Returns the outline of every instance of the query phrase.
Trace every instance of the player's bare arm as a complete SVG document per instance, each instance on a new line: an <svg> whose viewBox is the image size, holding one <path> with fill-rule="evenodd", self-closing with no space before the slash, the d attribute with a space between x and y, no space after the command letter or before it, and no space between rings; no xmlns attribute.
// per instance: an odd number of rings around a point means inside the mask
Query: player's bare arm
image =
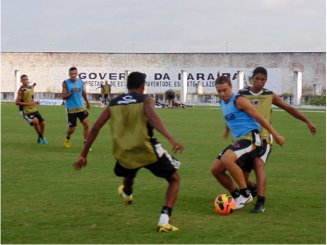
<svg viewBox="0 0 327 245"><path fill-rule="evenodd" d="M277 143L277 144L282 145L285 143L285 139L271 126L267 120L263 118L253 105L251 103L249 100L243 97L239 97L236 102L236 107L239 109L243 110L250 116L256 120L261 126L265 128L272 134L275 139Z"/></svg>
<svg viewBox="0 0 327 245"><path fill-rule="evenodd" d="M79 158L73 165L73 166L75 170L79 170L87 165L87 157L89 150L97 136L99 132L103 126L110 118L110 109L109 107L105 109L100 116L93 126L86 141L82 152Z"/></svg>
<svg viewBox="0 0 327 245"><path fill-rule="evenodd" d="M71 93L68 93L67 95L67 86L65 80L62 84L62 99L64 100L68 99L76 92L78 92L78 88L74 88Z"/></svg>
<svg viewBox="0 0 327 245"><path fill-rule="evenodd" d="M317 130L315 125L303 114L295 108L284 101L278 96L274 93L273 94L273 99L272 103L280 108L285 110L287 112L294 117L306 123L310 131L313 135L317 133Z"/></svg>
<svg viewBox="0 0 327 245"><path fill-rule="evenodd" d="M18 91L17 97L16 100L16 105L19 106L35 106L39 105L39 102L38 101L26 102L22 102L21 99L22 101L22 96L23 96L21 91Z"/></svg>
<svg viewBox="0 0 327 245"><path fill-rule="evenodd" d="M87 110L88 109L90 108L89 100L88 102L87 95L85 89L83 89L82 94L83 97L86 103Z"/></svg>
<svg viewBox="0 0 327 245"><path fill-rule="evenodd" d="M223 135L223 137L225 140L228 136L230 132L230 130L226 124L225 125L225 131Z"/></svg>
<svg viewBox="0 0 327 245"><path fill-rule="evenodd" d="M145 110L145 114L147 118L149 123L159 132L172 144L173 148L172 147L173 152L178 152L182 153L184 149L183 145L182 145L175 140L166 129L163 123L157 114L154 108L155 103L153 99L151 97L147 97L144 102Z"/></svg>

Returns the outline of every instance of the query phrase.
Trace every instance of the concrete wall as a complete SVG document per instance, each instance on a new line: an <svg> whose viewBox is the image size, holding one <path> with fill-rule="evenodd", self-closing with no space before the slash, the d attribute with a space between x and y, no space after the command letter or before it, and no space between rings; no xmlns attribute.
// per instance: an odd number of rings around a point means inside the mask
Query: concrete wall
<svg viewBox="0 0 327 245"><path fill-rule="evenodd" d="M15 81L15 70L19 70L20 74L27 74L32 82L38 83L35 89L36 92L46 92L57 93L61 91L61 82L68 77L68 70L72 65L85 70L114 71L118 73L123 73L127 70L137 70L142 71L146 70L149 73L158 71L162 74L172 71L177 72L184 69L194 72L198 70L204 73L208 73L212 72L215 76L219 73L229 72L232 75L239 70L245 70L249 73L257 66L263 66L267 68L269 73L268 81L270 86L275 85L278 94L285 93L292 93L294 85L294 71L299 71L303 72L303 88L308 90L313 89L313 84L317 84L325 90L326 72L326 52L309 52L301 53L297 52L285 53L184 53L149 54L127 53L56 53L52 52L44 53L21 53L3 52L1 56L1 92L13 92L16 90ZM212 87L207 90L207 94L215 93ZM155 79L153 73L147 80ZM123 91L117 87L116 93ZM156 90L155 85L153 85L152 92ZM92 84L93 88L90 89L95 89L96 84ZM174 80L178 79L177 74ZM101 78L97 77L100 82ZM120 80L124 80L121 76Z"/></svg>

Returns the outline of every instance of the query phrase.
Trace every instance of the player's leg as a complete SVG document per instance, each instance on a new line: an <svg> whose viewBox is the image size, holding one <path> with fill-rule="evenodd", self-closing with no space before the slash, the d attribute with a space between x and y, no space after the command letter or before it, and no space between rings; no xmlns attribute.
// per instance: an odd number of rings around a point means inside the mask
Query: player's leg
<svg viewBox="0 0 327 245"><path fill-rule="evenodd" d="M118 191L118 193L126 204L131 204L133 200L133 187L134 181L136 174L139 169L140 168L134 169L128 169L124 167L117 161L115 165L114 171L116 175L116 176L123 177L123 184L119 186Z"/></svg>
<svg viewBox="0 0 327 245"><path fill-rule="evenodd" d="M247 186L242 169L238 166L237 161L237 157L235 153L231 150L229 148L224 154L221 159L221 161L226 169L227 169L235 181L238 185L240 189L247 189Z"/></svg>
<svg viewBox="0 0 327 245"><path fill-rule="evenodd" d="M64 144L66 148L70 148L71 146L71 135L75 132L76 128L76 125L75 128L72 124L71 126L69 126L67 130Z"/></svg>
<svg viewBox="0 0 327 245"><path fill-rule="evenodd" d="M235 200L240 197L240 193L239 189L235 186L232 180L229 175L226 174L226 169L222 162L221 163L220 159L216 159L213 164L211 168L211 170L212 174L223 187L230 192L231 195Z"/></svg>
<svg viewBox="0 0 327 245"><path fill-rule="evenodd" d="M266 184L267 180L264 165L264 163L262 159L257 157L254 161L254 169L256 177L257 189L257 199L255 207L250 211L253 213L260 213L265 211L265 206L264 208L265 200Z"/></svg>
<svg viewBox="0 0 327 245"><path fill-rule="evenodd" d="M172 214L173 208L178 196L179 189L180 183L180 176L177 170L179 169L180 163L179 161L167 153L167 151L163 149L161 145L157 144L155 148L158 154L158 162L145 166L145 168L149 169L152 173L158 177L167 179L168 185L167 190L165 196L165 202L160 215L158 225L158 232L167 232L176 231L179 229L170 224L170 218Z"/></svg>
<svg viewBox="0 0 327 245"><path fill-rule="evenodd" d="M40 124L40 131L43 136L44 134L45 128L45 124L43 120Z"/></svg>
<svg viewBox="0 0 327 245"><path fill-rule="evenodd" d="M251 192L251 194L253 198L257 196L257 184L250 178L251 170L248 170L244 171L243 169L244 174L247 184L247 185Z"/></svg>
<svg viewBox="0 0 327 245"><path fill-rule="evenodd" d="M256 181L258 189L258 196L260 196L264 197L265 195L266 189L266 185L267 179L265 171L265 165L261 158L255 158L254 165L254 169L256 176Z"/></svg>
<svg viewBox="0 0 327 245"><path fill-rule="evenodd" d="M41 139L42 144L48 144L48 142L46 138L44 136L45 127L45 123L43 118L39 112L38 113L37 111L36 116L38 119L39 120L40 132L42 136Z"/></svg>
<svg viewBox="0 0 327 245"><path fill-rule="evenodd" d="M35 130L38 135L37 143L40 144L42 144L42 140L43 136L41 132L41 129L39 121L37 117L33 117L32 121L31 119L31 124L32 124Z"/></svg>
<svg viewBox="0 0 327 245"><path fill-rule="evenodd" d="M78 115L79 119L83 126L84 143L85 143L88 137L89 133L89 126L88 117L89 113L86 109L85 111L78 113Z"/></svg>
<svg viewBox="0 0 327 245"><path fill-rule="evenodd" d="M64 145L66 148L70 148L71 146L71 135L75 132L77 124L77 113L67 113L68 127L65 138Z"/></svg>
<svg viewBox="0 0 327 245"><path fill-rule="evenodd" d="M225 167L229 172L235 181L238 185L240 190L240 197L235 199L236 203L236 209L240 209L253 200L251 193L247 186L243 171L240 167L243 167L244 162L242 159L245 155L253 151L253 146L252 141L243 139L230 146L228 150L221 155L221 160Z"/></svg>
<svg viewBox="0 0 327 245"><path fill-rule="evenodd" d="M172 209L177 199L179 190L180 182L180 176L177 170L168 178L165 179L168 181L168 187L166 192L165 201L165 206L170 208Z"/></svg>
<svg viewBox="0 0 327 245"><path fill-rule="evenodd" d="M87 118L83 120L82 125L83 123L83 127L84 143L85 143L88 137L89 131L89 125L88 120Z"/></svg>
<svg viewBox="0 0 327 245"><path fill-rule="evenodd" d="M258 194L257 199L255 206L252 210L251 212L256 213L261 213L265 211L265 199L266 187L267 179L265 171L265 165L271 151L271 144L267 143L267 141L263 139L262 145L257 151L257 156L254 160L254 164L253 168L255 172L257 185L257 190Z"/></svg>
<svg viewBox="0 0 327 245"><path fill-rule="evenodd" d="M217 159L216 159L212 165L211 168L211 172L212 174L223 187L230 192L234 192L236 188L232 180L226 173L226 169L224 165L221 160Z"/></svg>

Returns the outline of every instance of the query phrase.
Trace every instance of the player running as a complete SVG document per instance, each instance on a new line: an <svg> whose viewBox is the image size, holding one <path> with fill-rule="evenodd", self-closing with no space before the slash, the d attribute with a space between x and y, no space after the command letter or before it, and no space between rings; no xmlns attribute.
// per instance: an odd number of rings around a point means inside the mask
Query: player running
<svg viewBox="0 0 327 245"><path fill-rule="evenodd" d="M66 101L66 110L68 122L68 128L65 140L63 145L67 148L71 148L71 141L70 139L76 128L77 124L77 117L83 125L84 131L84 143L85 143L89 133L88 122L88 117L89 113L87 109L89 109L90 107L89 101L88 101L86 92L83 85L83 81L78 77L78 72L76 67L71 67L69 70L69 79L63 81L62 86L62 99ZM86 109L85 109L82 98L84 98L86 105Z"/></svg>
<svg viewBox="0 0 327 245"><path fill-rule="evenodd" d="M168 186L165 203L162 209L158 224L158 232L167 232L179 230L169 222L173 207L178 195L180 181L180 177L178 171L180 162L170 155L154 137L153 132L153 127L171 142L173 152L183 152L184 147L174 139L166 129L163 123L154 109L154 100L150 97L144 94L145 78L145 74L138 72L132 72L128 77L127 82L128 94L123 94L112 100L109 106L105 109L92 128L83 150L79 158L73 165L76 170L79 170L87 164L87 159L88 151L98 134L103 125L110 119L110 123L113 146L113 155L117 161L114 170L116 175L123 178L123 184L119 187L118 191L123 200L127 204L131 204L133 200L133 187L134 179L138 170L143 167L149 170L156 176L167 180Z"/></svg>
<svg viewBox="0 0 327 245"><path fill-rule="evenodd" d="M22 115L27 122L28 122L32 127L33 125L38 135L37 142L39 144L48 144L48 142L44 136L45 125L44 120L41 115L38 111L36 107L40 104L38 103L40 102L34 101L34 84L31 86L29 86L29 80L27 75L22 75L21 78L22 85L18 91L18 94L16 100L16 105L20 107L21 110L22 108Z"/></svg>
<svg viewBox="0 0 327 245"><path fill-rule="evenodd" d="M252 87L245 88L239 91L239 94L250 100L252 104L256 107L259 112L266 120L270 122L272 110L271 111L272 104L284 110L294 117L306 123L310 131L314 135L317 131L316 126L304 115L295 108L285 102L273 92L264 88L267 80L267 70L263 67L258 67L254 69L252 77L253 83ZM260 137L262 141L262 146L257 149L259 155L257 157L249 155L249 159L246 159L247 163L244 169L248 177L252 168L253 168L256 176L257 190L257 199L255 207L250 211L254 213L261 213L265 211L265 200L266 184L267 180L264 167L265 167L273 142L271 135L265 128L262 128L260 132ZM249 186L254 187L254 184L249 178L248 183Z"/></svg>
<svg viewBox="0 0 327 245"><path fill-rule="evenodd" d="M255 150L256 147L261 145L259 134L259 123L269 131L280 145L284 144L284 138L277 133L272 127L258 112L249 100L232 92L232 85L230 79L225 76L221 76L216 81L216 88L220 102L221 107L226 124L226 131L224 135L227 136L229 129L232 133L233 137L233 143L220 153L214 162L211 168L211 172L216 179L233 194L236 202L236 209L242 208L253 199L249 189L247 187L246 181L242 170L238 164L241 164L236 161L242 157L242 156ZM240 189L236 196L236 190L231 188L233 183L230 177L226 173L227 169L238 185ZM229 186L225 184L229 182Z"/></svg>

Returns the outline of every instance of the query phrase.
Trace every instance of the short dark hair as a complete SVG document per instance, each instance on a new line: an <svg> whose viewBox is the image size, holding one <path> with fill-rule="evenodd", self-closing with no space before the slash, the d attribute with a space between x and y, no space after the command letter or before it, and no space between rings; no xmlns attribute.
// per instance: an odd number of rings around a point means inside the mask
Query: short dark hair
<svg viewBox="0 0 327 245"><path fill-rule="evenodd" d="M70 71L68 72L76 70L77 72L77 68L76 67L72 67L68 70Z"/></svg>
<svg viewBox="0 0 327 245"><path fill-rule="evenodd" d="M133 72L129 74L127 80L127 88L130 89L136 89L141 88L139 87L145 83L146 74L139 72Z"/></svg>
<svg viewBox="0 0 327 245"><path fill-rule="evenodd" d="M220 76L216 79L215 84L215 85L219 84L221 85L225 83L228 83L231 87L232 85L230 78L226 76Z"/></svg>
<svg viewBox="0 0 327 245"><path fill-rule="evenodd" d="M21 75L20 79L22 80L23 78L28 77L26 74L22 74L24 75Z"/></svg>
<svg viewBox="0 0 327 245"><path fill-rule="evenodd" d="M259 73L265 75L267 79L268 72L267 74L267 70L263 67L257 67L253 70L253 74L252 77L253 77Z"/></svg>

